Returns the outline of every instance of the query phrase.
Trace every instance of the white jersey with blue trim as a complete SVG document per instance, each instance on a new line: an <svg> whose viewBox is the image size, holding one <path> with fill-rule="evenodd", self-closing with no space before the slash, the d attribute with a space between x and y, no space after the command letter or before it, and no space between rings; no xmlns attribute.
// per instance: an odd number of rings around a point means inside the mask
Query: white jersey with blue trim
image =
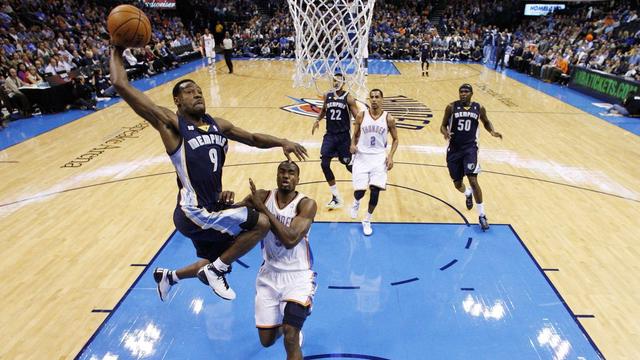
<svg viewBox="0 0 640 360"><path fill-rule="evenodd" d="M385 153L387 145L388 126L387 119L388 114L387 111L383 111L381 115L376 119L371 116L369 108L364 111L363 121L360 126L360 134L357 146L358 153L369 154L376 154Z"/></svg>
<svg viewBox="0 0 640 360"><path fill-rule="evenodd" d="M276 270L283 271L294 271L311 270L313 263L313 256L311 250L307 233L296 246L291 249L286 248L272 231L269 232L262 241L262 248L263 258L266 265ZM268 210L275 215L278 220L286 226L289 227L292 221L298 214L297 208L301 200L308 196L300 193L288 204L283 208L279 208L276 197L278 190L275 189L270 191L265 204Z"/></svg>

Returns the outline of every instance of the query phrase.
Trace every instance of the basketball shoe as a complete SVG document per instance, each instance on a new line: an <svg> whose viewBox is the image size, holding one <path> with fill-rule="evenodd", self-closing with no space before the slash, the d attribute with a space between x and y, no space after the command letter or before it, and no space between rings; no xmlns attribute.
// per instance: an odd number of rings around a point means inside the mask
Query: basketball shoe
<svg viewBox="0 0 640 360"><path fill-rule="evenodd" d="M489 229L489 226L488 221L486 215L480 215L479 218L479 223L481 227L482 230L485 231Z"/></svg>
<svg viewBox="0 0 640 360"><path fill-rule="evenodd" d="M341 198L334 195L333 197L332 195L332 199L326 206L327 209L332 210L338 209L343 207L344 202L343 201Z"/></svg>
<svg viewBox="0 0 640 360"><path fill-rule="evenodd" d="M371 222L366 220L364 220L362 221L363 231L364 235L369 236L373 233L372 232Z"/></svg>
<svg viewBox="0 0 640 360"><path fill-rule="evenodd" d="M466 200L466 206L468 210L471 210L473 207L473 193L472 193L467 196L465 194Z"/></svg>
<svg viewBox="0 0 640 360"><path fill-rule="evenodd" d="M198 271L197 276L200 281L205 284L211 287L215 294L226 300L232 300L236 298L236 295L233 289L231 289L226 279L225 275L231 272L231 265L228 270L223 272L216 269L212 262L209 264L204 266Z"/></svg>
<svg viewBox="0 0 640 360"><path fill-rule="evenodd" d="M172 271L162 268L156 268L153 273L154 280L157 284L157 292L162 302L166 300L172 286L176 284L177 282L173 280Z"/></svg>

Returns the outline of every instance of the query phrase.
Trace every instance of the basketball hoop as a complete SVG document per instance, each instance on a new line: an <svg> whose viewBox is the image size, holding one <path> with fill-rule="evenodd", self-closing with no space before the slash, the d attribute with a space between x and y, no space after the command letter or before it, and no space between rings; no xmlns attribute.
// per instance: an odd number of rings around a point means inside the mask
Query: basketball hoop
<svg viewBox="0 0 640 360"><path fill-rule="evenodd" d="M296 68L293 78L293 87L309 87L315 86L319 93L328 90L338 91L333 84L334 75L338 73L343 74L346 89L361 97L366 93L366 83L363 55L368 44L368 35L371 23L375 0L287 0L295 29L295 42Z"/></svg>

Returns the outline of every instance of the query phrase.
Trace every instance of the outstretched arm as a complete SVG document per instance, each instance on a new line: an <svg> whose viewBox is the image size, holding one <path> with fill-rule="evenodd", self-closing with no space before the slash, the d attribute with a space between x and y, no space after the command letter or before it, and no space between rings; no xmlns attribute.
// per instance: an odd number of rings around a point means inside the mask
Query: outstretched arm
<svg viewBox="0 0 640 360"><path fill-rule="evenodd" d="M298 212L288 227L278 220L275 215L268 210L263 202L253 201L256 205L256 209L268 217L271 225L271 230L282 244L288 249L295 247L309 231L310 227L314 220L317 210L317 205L315 201L309 198L305 198L300 201L297 208ZM256 190L254 183L250 179L250 187L253 194L258 198L260 190Z"/></svg>
<svg viewBox="0 0 640 360"><path fill-rule="evenodd" d="M392 146L386 160L387 164L387 169L390 170L393 168L393 157L398 147L399 142L396 125L395 119L390 113L387 117L387 126L392 137Z"/></svg>
<svg viewBox="0 0 640 360"><path fill-rule="evenodd" d="M451 136L450 131L448 128L452 112L452 105L450 104L446 107L445 111L441 125L440 130L441 134L444 136L445 140L450 140Z"/></svg>
<svg viewBox="0 0 640 360"><path fill-rule="evenodd" d="M235 126L230 122L221 118L216 118L216 121L220 127L221 130L229 139L237 141L247 145L259 148L265 148L282 147L284 153L287 159L291 160L290 153L293 153L300 160L305 160L308 156L306 148L300 144L288 140L283 138L278 138L270 135L258 133L251 133L245 130Z"/></svg>
<svg viewBox="0 0 640 360"><path fill-rule="evenodd" d="M502 135L498 132L496 132L492 124L488 118L486 114L486 110L485 110L484 106L480 106L480 119L484 126L487 131L493 136L502 139Z"/></svg>
<svg viewBox="0 0 640 360"><path fill-rule="evenodd" d="M167 150L172 151L178 146L179 142L177 115L167 108L156 105L143 93L134 87L129 83L123 63L123 49L118 47L113 47L111 52L110 65L110 79L112 84L118 93L133 110L140 116L150 123L155 129L159 131Z"/></svg>

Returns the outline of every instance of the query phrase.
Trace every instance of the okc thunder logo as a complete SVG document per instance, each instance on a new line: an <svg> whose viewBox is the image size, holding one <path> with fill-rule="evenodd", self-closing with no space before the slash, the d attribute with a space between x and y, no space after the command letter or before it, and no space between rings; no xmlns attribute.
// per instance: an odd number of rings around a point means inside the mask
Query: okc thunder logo
<svg viewBox="0 0 640 360"><path fill-rule="evenodd" d="M419 130L425 127L433 116L432 110L425 105L415 100L400 95L398 96L392 96L384 98L383 108L392 114L396 119L396 127L411 130ZM283 110L299 115L316 118L320 112L323 105L323 100L319 98L314 99L308 98L298 98L287 96L296 102L296 104L288 105L280 108ZM361 106L359 108L368 107L363 101L356 100Z"/></svg>
<svg viewBox="0 0 640 360"><path fill-rule="evenodd" d="M290 99L296 101L296 104L284 106L281 109L295 114L304 116L313 117L317 117L320 112L323 105L323 100L321 99L300 98L300 99L289 96Z"/></svg>

